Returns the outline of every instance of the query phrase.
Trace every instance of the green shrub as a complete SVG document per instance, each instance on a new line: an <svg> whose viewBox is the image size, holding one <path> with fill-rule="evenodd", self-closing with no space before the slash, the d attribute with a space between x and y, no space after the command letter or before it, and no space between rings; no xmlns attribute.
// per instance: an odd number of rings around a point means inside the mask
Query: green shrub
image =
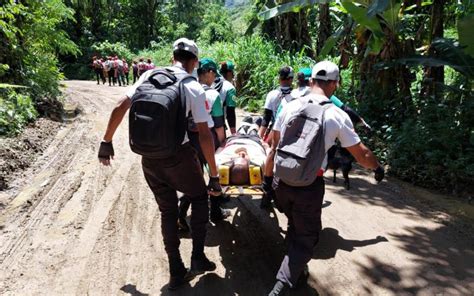
<svg viewBox="0 0 474 296"><path fill-rule="evenodd" d="M107 41L94 43L91 48L96 54L97 55L101 57L113 56L117 55L120 58L124 58L128 61L132 58L133 54L131 52L125 44L120 42L111 43L107 40L105 40Z"/></svg>
<svg viewBox="0 0 474 296"><path fill-rule="evenodd" d="M34 104L30 96L23 94L11 89L0 88L0 136L9 136L17 134L26 124L34 120L38 114L34 106Z"/></svg>

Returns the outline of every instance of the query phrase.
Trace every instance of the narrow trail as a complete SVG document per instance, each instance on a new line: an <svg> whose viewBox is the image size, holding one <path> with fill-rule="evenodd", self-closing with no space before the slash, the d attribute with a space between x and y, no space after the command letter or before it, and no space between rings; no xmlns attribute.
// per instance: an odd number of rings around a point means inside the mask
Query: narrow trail
<svg viewBox="0 0 474 296"><path fill-rule="evenodd" d="M189 285L173 293L167 291L168 269L160 228L160 215L153 197L144 180L139 157L130 151L127 142L127 122L122 123L114 138L115 158L111 167L101 167L96 158L98 145L115 102L125 93L126 88L101 86L89 81L66 81L67 103L80 105L82 113L59 131L50 146L9 190L1 193L9 201L0 213L0 295L7 295L127 295L265 295L271 288L284 251L284 238L287 222L283 214L259 210L259 197L244 196L234 199L226 205L234 214L226 221L215 225L209 224L205 253L218 264L217 270L194 279ZM360 170L352 174L352 190L345 190L341 181L335 184L328 177L323 215L323 229L320 242L309 265L310 275L308 288L292 291L291 295L389 295L410 294L433 295L471 295L474 290L474 238L459 231L447 214L431 210L391 181L376 185L371 176ZM191 243L189 236L184 236L181 245L183 260L189 266Z"/></svg>

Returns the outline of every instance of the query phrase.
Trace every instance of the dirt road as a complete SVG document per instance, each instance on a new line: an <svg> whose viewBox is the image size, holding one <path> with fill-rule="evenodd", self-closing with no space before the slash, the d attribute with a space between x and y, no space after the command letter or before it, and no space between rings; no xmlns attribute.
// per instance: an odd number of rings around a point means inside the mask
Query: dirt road
<svg viewBox="0 0 474 296"><path fill-rule="evenodd" d="M160 215L151 192L146 185L141 170L139 157L130 151L127 142L127 124L122 124L114 139L116 156L112 167L101 167L96 158L98 144L105 129L107 118L114 104L125 92L125 88L98 86L94 82L68 81L66 91L69 104L78 104L82 109L82 114L59 130L50 146L10 189L0 193L3 206L0 216L0 295L57 295L61 294L130 295L265 295L271 288L284 251L284 234L287 222L282 214L259 210L259 197L244 196L234 199L227 205L234 215L218 225L209 225L206 253L218 266L217 271L194 279L188 286L173 293L167 292L168 269L160 229ZM341 179L334 185L328 177L321 240L309 265L310 271L309 287L294 291L291 295L364 295L369 294L472 295L474 288L474 262L473 237L459 231L448 215L433 211L414 199L407 191L389 181L376 186L371 175L357 171L353 176L352 188L349 192L343 188ZM181 249L185 263L189 265L191 241L186 235L182 240Z"/></svg>

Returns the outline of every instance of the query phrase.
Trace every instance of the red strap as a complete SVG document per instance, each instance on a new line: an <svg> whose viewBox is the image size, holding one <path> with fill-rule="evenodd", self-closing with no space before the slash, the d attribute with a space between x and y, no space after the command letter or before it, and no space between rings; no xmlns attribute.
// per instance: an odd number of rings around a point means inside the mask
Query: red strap
<svg viewBox="0 0 474 296"><path fill-rule="evenodd" d="M324 174L324 170L322 169L320 169L317 174L317 177L322 177Z"/></svg>

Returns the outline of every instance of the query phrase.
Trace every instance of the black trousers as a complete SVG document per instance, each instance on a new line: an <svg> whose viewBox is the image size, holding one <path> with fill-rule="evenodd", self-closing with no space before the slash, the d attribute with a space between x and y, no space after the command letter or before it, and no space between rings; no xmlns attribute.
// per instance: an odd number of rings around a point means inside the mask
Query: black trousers
<svg viewBox="0 0 474 296"><path fill-rule="evenodd" d="M325 186L323 177L318 177L311 185L303 187L296 187L290 186L279 180L275 180L275 184L276 202L288 218L289 226L287 233L288 249L277 274L277 279L293 287L302 273L306 265L311 259L313 253L313 249L319 240L319 234L322 228L321 219L321 210L324 196Z"/></svg>
<svg viewBox="0 0 474 296"><path fill-rule="evenodd" d="M138 71L133 71L133 85L139 78Z"/></svg>
<svg viewBox="0 0 474 296"><path fill-rule="evenodd" d="M126 84L129 85L129 72L124 72L124 76L123 76L125 79L123 82L124 86L125 84L125 80L126 80Z"/></svg>
<svg viewBox="0 0 474 296"><path fill-rule="evenodd" d="M110 87L111 83L112 81L114 86L115 86L116 80L115 75L115 71L114 69L110 69L108 72L108 82Z"/></svg>
<svg viewBox="0 0 474 296"><path fill-rule="evenodd" d="M204 247L206 232L206 225L208 221L208 195L206 186L196 152L189 144L184 144L177 152L175 156L165 159L154 159L142 157L142 165L146 181L153 192L161 214L161 226L165 249L169 258L180 258L179 248L180 242L178 235L177 221L178 217L178 200L176 191L182 192L188 196L192 206L191 221L191 226L193 243L192 258L201 258L204 253Z"/></svg>
<svg viewBox="0 0 474 296"><path fill-rule="evenodd" d="M101 80L104 84L105 82L105 78L104 78L102 69L94 69L96 75L97 83L97 85L98 83L99 85Z"/></svg>
<svg viewBox="0 0 474 296"><path fill-rule="evenodd" d="M207 162L202 152L199 140L199 133L197 132L188 131L187 134L188 134L189 142L193 148L197 151L198 156L202 170L204 171L204 166ZM179 214L181 218L185 218L190 205L190 201L189 197L184 193L180 199ZM219 205L216 198L214 196L210 196L211 204L211 211L220 211ZM215 151L219 147L217 138L217 134L214 128L212 128L211 131L214 140L215 146Z"/></svg>

